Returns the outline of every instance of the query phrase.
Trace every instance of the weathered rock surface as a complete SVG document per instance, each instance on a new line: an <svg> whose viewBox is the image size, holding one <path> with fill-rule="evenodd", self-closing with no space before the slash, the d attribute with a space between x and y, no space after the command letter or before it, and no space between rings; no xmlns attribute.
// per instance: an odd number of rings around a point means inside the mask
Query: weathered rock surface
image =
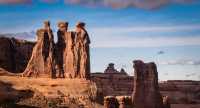
<svg viewBox="0 0 200 108"><path fill-rule="evenodd" d="M119 72L117 73L91 73L91 80L94 81L97 85L99 93L103 95L104 96L112 96L127 95L131 95L133 91L133 76L131 76L125 75Z"/></svg>
<svg viewBox="0 0 200 108"><path fill-rule="evenodd" d="M65 41L67 47L65 49L64 53L65 59L64 64L65 62L65 68L64 66L65 70L65 77L68 78L77 78L78 76L77 68L78 68L77 64L76 63L76 55L75 40L75 36L76 36L75 32L69 32L65 33L66 40Z"/></svg>
<svg viewBox="0 0 200 108"><path fill-rule="evenodd" d="M170 98L170 103L175 104L192 104L196 103L194 104L200 103L200 81L183 80L171 80L167 81L164 81L159 84L160 89L161 93L165 96L169 96Z"/></svg>
<svg viewBox="0 0 200 108"><path fill-rule="evenodd" d="M134 77L135 75L134 82L133 100L133 102L135 107L138 108L163 108L162 96L161 95L159 89L158 81L158 77L157 68L155 63L143 63L142 61L138 60L137 60L133 62L134 64Z"/></svg>
<svg viewBox="0 0 200 108"><path fill-rule="evenodd" d="M98 102L94 99L98 98L96 91L97 91L95 83L92 82L88 80L76 79L59 79L53 80L50 78L31 78L15 76L2 76L1 74L0 79L0 108L84 108L102 108L102 105L98 104ZM0 69L0 73L6 73L1 71Z"/></svg>
<svg viewBox="0 0 200 108"><path fill-rule="evenodd" d="M55 47L55 52L54 52L56 64L57 66L57 73L56 71L57 75L56 76L60 78L63 78L65 76L64 73L64 64L63 66L65 59L65 55L66 57L67 52L65 52L65 49L67 44L65 43L66 37L65 39L65 34L67 31L68 27L68 23L66 22L59 22L58 25L59 28L57 32L57 38L58 40Z"/></svg>
<svg viewBox="0 0 200 108"><path fill-rule="evenodd" d="M21 40L13 38L4 37L0 37L0 47L1 51L0 56L0 67L5 69L6 70L10 72L16 73L23 72L25 69L29 59L30 59L33 47L34 47L35 43L34 42L24 41L26 40Z"/></svg>
<svg viewBox="0 0 200 108"><path fill-rule="evenodd" d="M107 96L105 97L104 98L104 108L133 108L133 106L131 100L131 96Z"/></svg>
<svg viewBox="0 0 200 108"><path fill-rule="evenodd" d="M163 108L171 108L169 98L168 96L164 96L163 99Z"/></svg>
<svg viewBox="0 0 200 108"><path fill-rule="evenodd" d="M90 39L88 34L86 30L85 29L85 23L81 22L79 22L76 26L76 31L75 42L75 46L76 50L75 55L76 63L75 61L77 68L78 78L82 78L89 79L90 77L90 49L89 45L90 43Z"/></svg>
<svg viewBox="0 0 200 108"><path fill-rule="evenodd" d="M26 76L31 77L29 76L39 77L43 76L44 77L55 77L55 68L53 52L54 50L54 43L52 30L50 28L50 24L49 22L45 22L44 24L44 28L37 31L37 42L33 49L32 55L26 68L24 72L23 71L23 76Z"/></svg>

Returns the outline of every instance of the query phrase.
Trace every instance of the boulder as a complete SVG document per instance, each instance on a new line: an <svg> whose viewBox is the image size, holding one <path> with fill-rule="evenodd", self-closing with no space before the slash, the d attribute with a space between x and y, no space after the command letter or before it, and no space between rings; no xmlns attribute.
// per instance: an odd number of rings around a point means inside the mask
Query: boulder
<svg viewBox="0 0 200 108"><path fill-rule="evenodd" d="M164 107L162 108L171 108L170 103L169 97L167 96L163 96L163 105Z"/></svg>

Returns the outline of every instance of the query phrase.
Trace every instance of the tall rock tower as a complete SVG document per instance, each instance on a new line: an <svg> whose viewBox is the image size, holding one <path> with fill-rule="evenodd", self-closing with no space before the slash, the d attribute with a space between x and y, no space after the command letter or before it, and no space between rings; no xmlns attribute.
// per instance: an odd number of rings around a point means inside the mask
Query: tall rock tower
<svg viewBox="0 0 200 108"><path fill-rule="evenodd" d="M134 65L133 64L134 70L134 77L135 75L134 82L134 90L133 95L132 97L135 108L163 108L162 97L159 91L158 80L158 75L157 68L155 63L143 63L143 61L139 60L133 61Z"/></svg>

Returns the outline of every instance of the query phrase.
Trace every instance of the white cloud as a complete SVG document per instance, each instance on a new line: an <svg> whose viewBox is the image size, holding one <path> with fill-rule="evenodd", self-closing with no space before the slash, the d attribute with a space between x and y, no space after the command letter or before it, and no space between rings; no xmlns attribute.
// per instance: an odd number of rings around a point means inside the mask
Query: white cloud
<svg viewBox="0 0 200 108"><path fill-rule="evenodd" d="M94 40L92 46L95 47L153 47L170 46L175 46L192 45L200 45L200 36L198 37L166 37L157 37L151 38L147 37L143 38L125 37L117 38L108 37L104 39L100 40Z"/></svg>
<svg viewBox="0 0 200 108"><path fill-rule="evenodd" d="M193 45L200 45L200 34L196 36L190 35L192 36L166 36L162 33L170 33L172 34L176 32L184 33L185 32L190 32L194 30L200 30L200 25L183 25L177 26L179 25L175 26L165 26L141 27L118 27L110 28L112 27L100 28L93 28L88 30L91 35L92 39L92 46L95 47L151 47L170 46L174 46ZM144 34L145 36L138 36L137 33ZM151 35L150 33L154 33L159 35L157 36ZM147 35L149 36L147 38L146 34ZM160 34L161 32L162 34L162 35Z"/></svg>
<svg viewBox="0 0 200 108"><path fill-rule="evenodd" d="M172 32L190 30L200 30L200 25L198 24L194 24L196 25L179 25L163 26L143 26L127 27L108 27L96 28L90 29L93 31L98 33L101 32L108 32L106 33L113 32L121 33L130 32Z"/></svg>
<svg viewBox="0 0 200 108"><path fill-rule="evenodd" d="M163 61L158 62L163 65L200 65L200 60L191 60L183 59L179 59L177 60L173 60Z"/></svg>

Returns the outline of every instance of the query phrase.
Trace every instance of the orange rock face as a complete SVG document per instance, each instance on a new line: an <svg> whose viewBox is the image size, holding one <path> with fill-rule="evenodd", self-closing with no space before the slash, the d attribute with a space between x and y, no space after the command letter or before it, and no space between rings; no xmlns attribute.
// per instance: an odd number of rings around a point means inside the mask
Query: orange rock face
<svg viewBox="0 0 200 108"><path fill-rule="evenodd" d="M75 32L68 32L66 33L65 34L66 39L65 42L67 47L66 48L64 52L65 60L64 59L65 67L64 65L65 71L65 77L70 78L74 78L78 77L77 68L75 55L76 51L75 44Z"/></svg>

